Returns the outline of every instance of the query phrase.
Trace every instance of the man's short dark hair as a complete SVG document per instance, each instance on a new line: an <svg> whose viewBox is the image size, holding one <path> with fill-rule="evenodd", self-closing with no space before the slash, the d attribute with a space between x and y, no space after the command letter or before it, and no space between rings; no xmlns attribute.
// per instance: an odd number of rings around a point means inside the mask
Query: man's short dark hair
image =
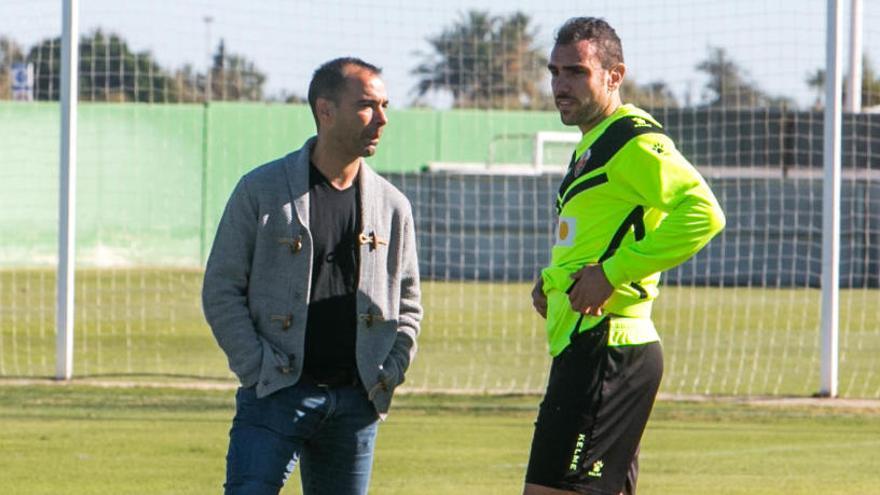
<svg viewBox="0 0 880 495"><path fill-rule="evenodd" d="M344 87L346 80L345 69L349 66L355 66L376 75L381 74L381 69L356 57L341 57L329 61L321 65L314 73L308 89L308 101L317 125L318 122L316 104L318 98L324 98L336 102L340 92Z"/></svg>
<svg viewBox="0 0 880 495"><path fill-rule="evenodd" d="M604 69L609 69L618 63L624 63L622 46L621 41L614 29L603 19L593 17L575 17L567 20L558 30L555 41L555 45L567 45L576 43L580 41L589 41L595 43L598 50L598 55Z"/></svg>

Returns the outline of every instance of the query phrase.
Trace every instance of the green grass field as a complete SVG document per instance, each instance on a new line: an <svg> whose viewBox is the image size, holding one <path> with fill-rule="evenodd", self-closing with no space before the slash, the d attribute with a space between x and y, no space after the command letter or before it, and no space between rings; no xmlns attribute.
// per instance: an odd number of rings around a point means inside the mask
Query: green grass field
<svg viewBox="0 0 880 495"><path fill-rule="evenodd" d="M680 394L807 396L819 390L819 290L807 289L663 287L653 315L664 342L666 366L662 392ZM111 380L171 381L179 378L232 382L225 360L204 322L200 307L201 272L192 270L114 270L80 270L76 285L75 376ZM420 350L405 385L410 391L476 393L537 393L542 390L549 361L542 324L531 308L528 283L424 282L423 299L426 315L419 343ZM54 375L54 273L46 270L0 271L0 377L45 377ZM852 398L880 398L880 290L844 290L841 295L840 394Z"/></svg>
<svg viewBox="0 0 880 495"><path fill-rule="evenodd" d="M0 492L11 495L194 494L220 493L224 472L227 434L233 409L233 391L38 385L20 386L0 385ZM766 494L843 495L877 493L877 453L880 449L880 409L844 409L765 406L725 403L659 402L645 435L641 463L640 495ZM380 428L371 494L520 494L538 396L445 396L399 395L389 418ZM299 493L298 478L294 477L282 493Z"/></svg>
<svg viewBox="0 0 880 495"><path fill-rule="evenodd" d="M95 387L87 384L176 384L183 381L232 387L234 382L202 316L199 301L201 272L181 270L90 270L79 272L76 288L75 386L13 385L14 378L42 378L54 374L54 274L47 270L0 271L0 490L1 494L185 494L218 493L222 482L227 434L233 409L232 390ZM422 286L426 313L418 355L389 420L381 427L372 494L520 493L538 395L514 395L542 391L548 362L541 320L531 310L528 284L455 283L427 282ZM726 402L659 402L645 437L640 494L835 494L874 493L879 464L870 453L880 448L880 410L756 406ZM665 394L808 396L819 388L819 291L806 289L716 288L665 287L655 307L655 320L664 340L666 369L662 390ZM867 290L842 291L840 392L850 398L880 398L880 292ZM282 493L298 493L296 477ZM455 392L459 395L429 395L425 392Z"/></svg>

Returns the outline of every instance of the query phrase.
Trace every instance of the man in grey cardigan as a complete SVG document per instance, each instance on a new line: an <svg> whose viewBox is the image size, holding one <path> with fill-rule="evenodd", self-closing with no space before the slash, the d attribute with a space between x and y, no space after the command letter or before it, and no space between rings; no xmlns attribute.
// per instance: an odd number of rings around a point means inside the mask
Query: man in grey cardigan
<svg viewBox="0 0 880 495"><path fill-rule="evenodd" d="M233 371L240 380L227 457L226 494L277 494L296 464L300 464L304 494L366 494L370 476L377 422L387 413L394 389L402 382L415 353L422 311L411 206L405 196L369 168L361 158L374 154L386 122L387 95L377 67L355 58L341 58L323 64L315 73L309 88L309 101L317 126L317 134L299 150L251 171L240 180L226 206L206 268L202 299L206 318Z"/></svg>

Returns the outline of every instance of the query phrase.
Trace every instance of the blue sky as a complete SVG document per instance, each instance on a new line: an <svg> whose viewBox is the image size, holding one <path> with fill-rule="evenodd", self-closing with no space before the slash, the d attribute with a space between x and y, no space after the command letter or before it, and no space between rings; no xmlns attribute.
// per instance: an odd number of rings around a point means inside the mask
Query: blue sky
<svg viewBox="0 0 880 495"><path fill-rule="evenodd" d="M470 9L484 9L501 15L520 9L532 17L542 48L549 52L554 29L571 15L594 15L604 17L617 29L623 41L630 76L638 82L665 81L682 101L688 98L697 103L703 97L705 78L693 67L707 56L709 46L723 46L753 81L770 94L790 96L806 106L815 96L804 83L807 73L825 65L825 0L552 0L454 0L442 2L414 0L256 0L245 2L237 0L162 0L146 1L80 0L80 23L82 33L99 27L123 35L135 51L150 50L163 66L176 67L188 62L201 69L208 63L207 35L214 46L223 37L229 50L252 59L268 75L267 90L272 94L283 90L304 95L311 72L322 62L340 55L358 55L384 68L392 106L401 107L412 101L415 80L409 73L419 60L417 52L430 50L425 38L436 35ZM60 31L61 0L5 0L0 3L0 32L26 46ZM874 61L880 61L880 2L864 1L864 50ZM449 101L441 94L431 100L441 106ZM213 19L208 33L205 15ZM848 24L848 9L843 20Z"/></svg>

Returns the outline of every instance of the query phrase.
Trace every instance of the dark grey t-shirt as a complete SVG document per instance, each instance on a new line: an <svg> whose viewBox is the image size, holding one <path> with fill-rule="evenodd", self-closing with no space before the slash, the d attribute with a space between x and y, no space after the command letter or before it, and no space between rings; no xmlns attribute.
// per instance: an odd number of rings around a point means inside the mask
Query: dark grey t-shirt
<svg viewBox="0 0 880 495"><path fill-rule="evenodd" d="M311 376L319 379L356 369L356 295L358 279L358 248L357 237L360 226L359 210L360 194L357 180L351 187L341 191L334 188L315 166L310 163L310 176L309 197L310 204L309 225L313 242L313 266L305 345L304 370Z"/></svg>

